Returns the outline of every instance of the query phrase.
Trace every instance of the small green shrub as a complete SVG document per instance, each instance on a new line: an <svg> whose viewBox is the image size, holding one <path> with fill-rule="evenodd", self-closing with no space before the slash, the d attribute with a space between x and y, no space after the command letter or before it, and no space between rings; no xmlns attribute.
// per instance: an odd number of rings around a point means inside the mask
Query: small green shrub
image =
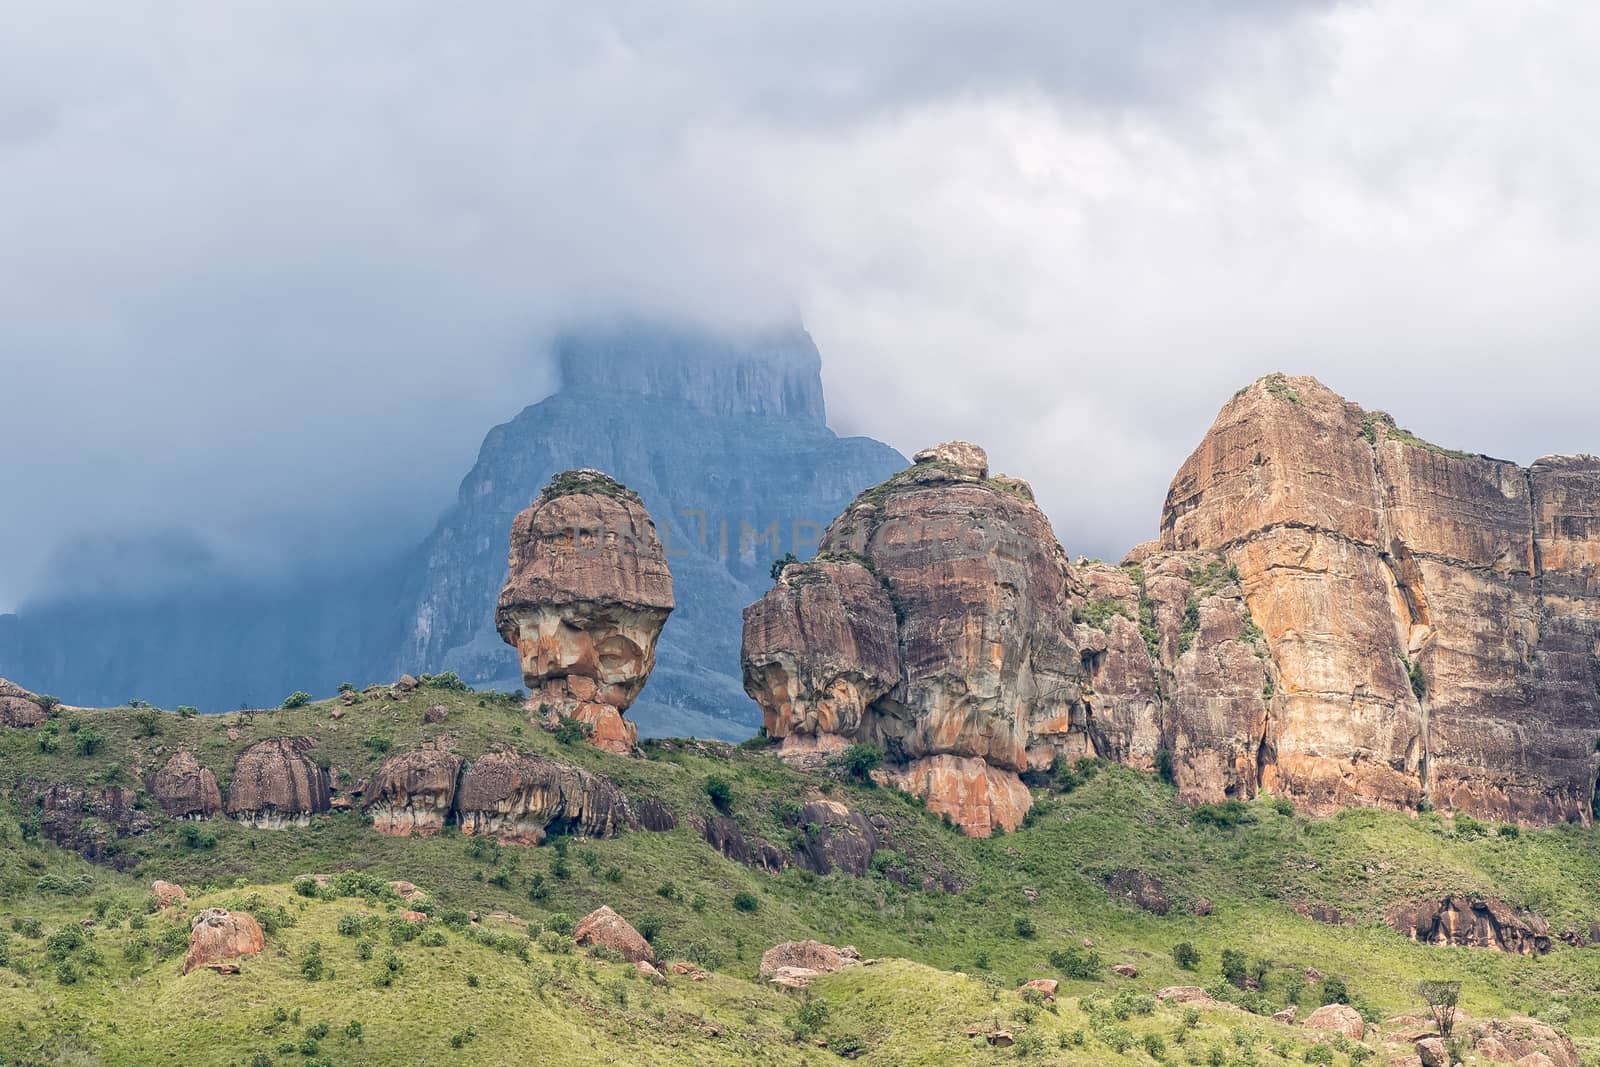
<svg viewBox="0 0 1600 1067"><path fill-rule="evenodd" d="M705 778L704 789L706 794L716 809L724 814L731 813L734 801L731 787L727 780L717 775L712 775Z"/></svg>
<svg viewBox="0 0 1600 1067"><path fill-rule="evenodd" d="M746 913L752 913L758 910L760 906L758 898L752 893L748 891L740 891L733 896L732 904L736 910Z"/></svg>
<svg viewBox="0 0 1600 1067"><path fill-rule="evenodd" d="M311 695L304 691L295 691L282 701L280 708L286 710L298 709L307 705L311 702Z"/></svg>

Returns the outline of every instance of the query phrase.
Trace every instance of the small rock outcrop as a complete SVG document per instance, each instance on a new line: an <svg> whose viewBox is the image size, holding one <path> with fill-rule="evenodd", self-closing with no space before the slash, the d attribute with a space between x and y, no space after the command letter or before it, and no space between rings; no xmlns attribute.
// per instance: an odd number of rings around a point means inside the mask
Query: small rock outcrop
<svg viewBox="0 0 1600 1067"><path fill-rule="evenodd" d="M1156 915L1167 915L1171 909L1170 897L1163 883L1157 878L1142 871L1131 869L1120 869L1110 872L1105 879L1108 891L1112 896L1127 900L1141 909Z"/></svg>
<svg viewBox="0 0 1600 1067"><path fill-rule="evenodd" d="M568 717L584 724L594 745L626 755L636 746L637 728L621 715L638 696L654 666L657 638L675 605L670 572L654 525L638 496L601 472L581 469L558 474L529 508L517 516L512 525L508 580L499 597L495 621L503 640L517 648L524 679L530 693L529 705L551 724Z"/></svg>
<svg viewBox="0 0 1600 1067"><path fill-rule="evenodd" d="M314 744L309 738L276 737L258 742L245 749L236 762L226 799L226 812L231 817L260 829L281 829L291 825L307 825L310 815L325 813L330 809L330 782L328 773L306 754Z"/></svg>
<svg viewBox="0 0 1600 1067"><path fill-rule="evenodd" d="M851 946L840 948L813 940L780 943L762 954L758 971L760 977L781 988L804 989L815 977L862 964L859 953Z"/></svg>
<svg viewBox="0 0 1600 1067"><path fill-rule="evenodd" d="M366 786L363 798L376 830L393 836L432 835L443 829L452 811L462 759L448 752L426 746L420 750L390 757L379 766Z"/></svg>
<svg viewBox="0 0 1600 1067"><path fill-rule="evenodd" d="M187 749L180 749L147 782L148 790L169 817L203 819L218 815L222 810L222 798L215 775L207 768Z"/></svg>
<svg viewBox="0 0 1600 1067"><path fill-rule="evenodd" d="M1496 900L1469 897L1457 894L1444 899L1394 907L1388 914L1388 925L1414 940L1428 944L1487 948L1512 954L1535 955L1547 953L1552 948L1549 924L1541 916L1516 910Z"/></svg>
<svg viewBox="0 0 1600 1067"><path fill-rule="evenodd" d="M788 857L784 850L759 837L748 838L735 820L728 816L717 814L705 820L701 826L702 838L713 848L729 859L752 868L775 874L780 872L789 865Z"/></svg>
<svg viewBox="0 0 1600 1067"><path fill-rule="evenodd" d="M25 728L41 725L48 717L42 706L37 701L36 695L8 680L0 677L0 727Z"/></svg>
<svg viewBox="0 0 1600 1067"><path fill-rule="evenodd" d="M193 919L188 949L183 968L185 975L198 967L209 967L245 956L260 953L265 947L265 937L259 924L253 916L245 912L233 912L220 908L206 908Z"/></svg>
<svg viewBox="0 0 1600 1067"><path fill-rule="evenodd" d="M836 871L860 877L869 871L873 855L879 846L878 830L867 817L836 801L821 799L805 803L791 823L801 831L801 840L793 847L794 865L818 874L828 874Z"/></svg>
<svg viewBox="0 0 1600 1067"><path fill-rule="evenodd" d="M573 933L578 946L602 946L619 954L624 961L632 963L644 962L653 963L655 958L651 945L634 927L608 906L603 905L580 920Z"/></svg>
<svg viewBox="0 0 1600 1067"><path fill-rule="evenodd" d="M164 909L175 904L182 904L187 903L189 899L185 890L181 885L158 879L153 882L151 892L156 905L159 909Z"/></svg>
<svg viewBox="0 0 1600 1067"><path fill-rule="evenodd" d="M115 839L146 833L155 826L150 815L138 807L138 797L135 789L119 786L97 788L65 783L36 782L29 783L39 810L41 836L58 846L75 851L88 859L121 868L136 862L136 857L119 854L114 845Z"/></svg>
<svg viewBox="0 0 1600 1067"><path fill-rule="evenodd" d="M463 834L486 834L508 843L539 844L549 832L572 832L598 837L610 836L636 823L626 796L610 780L575 767L539 756L504 751L488 753L472 762L461 777L455 805Z"/></svg>
<svg viewBox="0 0 1600 1067"><path fill-rule="evenodd" d="M1308 1015L1302 1025L1308 1029L1341 1034L1353 1041L1359 1041L1364 1038L1366 1031L1365 1022L1355 1009L1343 1004L1332 1004L1319 1007Z"/></svg>

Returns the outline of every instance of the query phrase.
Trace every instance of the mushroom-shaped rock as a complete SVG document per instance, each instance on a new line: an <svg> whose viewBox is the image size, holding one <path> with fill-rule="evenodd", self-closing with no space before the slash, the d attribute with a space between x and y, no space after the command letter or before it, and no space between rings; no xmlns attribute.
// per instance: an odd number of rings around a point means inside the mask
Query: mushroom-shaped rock
<svg viewBox="0 0 1600 1067"><path fill-rule="evenodd" d="M640 693L654 665L657 638L674 605L671 576L655 527L638 496L601 472L583 469L559 474L512 524L508 580L499 597L495 621L503 639L517 648L531 706L540 707L549 721L575 717L591 728L591 740L601 747L624 754L633 750L637 729L620 716Z"/></svg>
<svg viewBox="0 0 1600 1067"><path fill-rule="evenodd" d="M455 804L463 834L488 834L508 843L539 844L549 831L570 831L596 837L611 836L635 822L626 796L608 779L554 760L511 752L490 752L472 762L462 776Z"/></svg>
<svg viewBox="0 0 1600 1067"><path fill-rule="evenodd" d="M208 818L222 812L222 800L216 777L188 749L180 749L149 779L148 786L151 794L170 818Z"/></svg>
<svg viewBox="0 0 1600 1067"><path fill-rule="evenodd" d="M279 737L256 742L244 751L237 760L228 792L226 810L229 816L261 829L280 829L290 825L306 825L310 815L328 812L330 804L329 774L305 753L314 743L308 739Z"/></svg>
<svg viewBox="0 0 1600 1067"><path fill-rule="evenodd" d="M603 905L586 916L578 923L574 933L576 943L581 946L602 946L616 952L627 962L653 962L654 954L648 942L634 927L608 906Z"/></svg>
<svg viewBox="0 0 1600 1067"><path fill-rule="evenodd" d="M26 728L39 725L46 721L47 715L33 693L6 679L0 677L0 727Z"/></svg>
<svg viewBox="0 0 1600 1067"><path fill-rule="evenodd" d="M767 736L783 742L778 754L786 756L816 752L818 736L855 737L862 732L867 707L890 690L899 678L896 623L893 606L882 584L865 566L850 559L790 564L767 595L745 609L742 660L745 689L761 707Z"/></svg>
<svg viewBox="0 0 1600 1067"><path fill-rule="evenodd" d="M265 946L264 932L253 916L244 912L233 912L220 908L207 908L198 914L192 922L189 946L183 969L185 974L194 969L261 952Z"/></svg>
<svg viewBox="0 0 1600 1067"><path fill-rule="evenodd" d="M1307 1016L1303 1024L1308 1029L1342 1034L1352 1040L1359 1041L1365 1036L1365 1024L1359 1013L1349 1006L1341 1003L1321 1006Z"/></svg>
<svg viewBox="0 0 1600 1067"><path fill-rule="evenodd" d="M430 835L442 830L451 811L462 761L458 756L431 746L417 751L401 754L386 759L373 774L363 795L374 826L379 832L395 836Z"/></svg>

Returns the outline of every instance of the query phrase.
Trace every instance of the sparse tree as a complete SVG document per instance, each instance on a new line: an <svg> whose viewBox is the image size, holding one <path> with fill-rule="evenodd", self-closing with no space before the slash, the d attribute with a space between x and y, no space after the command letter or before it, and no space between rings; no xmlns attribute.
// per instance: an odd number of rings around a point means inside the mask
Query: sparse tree
<svg viewBox="0 0 1600 1067"><path fill-rule="evenodd" d="M1426 1003L1441 1036L1449 1038L1453 1029L1461 987L1460 981L1432 980L1423 980L1417 990Z"/></svg>

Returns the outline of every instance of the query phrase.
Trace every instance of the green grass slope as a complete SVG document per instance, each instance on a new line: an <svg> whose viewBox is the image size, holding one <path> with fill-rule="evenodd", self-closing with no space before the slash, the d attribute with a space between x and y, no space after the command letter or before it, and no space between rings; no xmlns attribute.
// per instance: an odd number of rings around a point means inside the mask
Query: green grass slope
<svg viewBox="0 0 1600 1067"><path fill-rule="evenodd" d="M1264 1017L1292 1002L1309 1011L1332 990L1304 977L1307 967L1339 979L1369 1019L1422 1011L1415 987L1424 977L1461 980L1463 1007L1475 1017L1538 1015L1600 1051L1600 949L1559 944L1543 958L1413 944L1381 923L1388 904L1456 892L1494 897L1544 914L1555 931L1585 931L1600 914L1600 833L1573 825L1518 833L1395 812L1359 811L1312 821L1273 801L1192 813L1156 777L1091 765L1036 791L1036 811L1021 831L984 841L967 840L906 797L829 774L801 775L760 750L690 742L655 743L637 760L557 741L497 695L424 688L406 699L311 703L293 710L196 718L132 709L58 710L52 743L41 729L0 732L0 1063L500 1063L536 1055L555 1063L831 1063L848 1054L866 1063L989 1063L1020 1057L1060 1063L1298 1063L1324 1055L1311 1033ZM40 839L33 782L140 785L181 744L226 779L236 754L255 739L306 735L346 789L393 752L440 741L469 758L502 743L550 755L612 778L635 802L655 797L678 814L676 830L517 848L449 833L425 840L382 837L358 811L319 816L307 827L268 833L225 821L173 824L149 801L155 831L111 842L108 864L93 865ZM714 775L731 784L733 815L746 833L787 847L807 831L791 825L795 804L825 795L877 819L893 840L866 877L767 874L730 862L703 842L694 823L713 814L705 781ZM179 973L188 915L212 903L272 916L267 950L235 976ZM649 934L662 958L695 960L711 977L652 985L626 965L573 952L573 920L607 903ZM764 987L755 975L762 950L801 937L852 945L882 962L818 980L811 1001ZM304 896L289 886L298 875L344 871L415 882L431 895L426 939L395 932L393 895ZM1173 907L1157 916L1107 893L1106 875L1134 869L1162 880ZM1201 985L1236 1003L1194 1009L1154 1004L1151 994L1168 985ZM152 912L148 886L157 877L184 884L194 900L182 911ZM1024 1002L1013 987L1038 976L1062 978L1061 1000L1049 1008ZM1224 951L1239 953L1265 988L1244 991L1222 978ZM1339 909L1349 925L1327 926L1301 914L1313 905ZM1188 942L1199 956L1193 970L1178 966L1172 947ZM1326 1047L1333 1062L1362 1062L1362 1049ZM925 876L955 879L960 891L921 888ZM996 1048L985 1034L1009 1027L1017 1044ZM311 981L303 967L316 942L323 970ZM437 704L449 713L442 725L425 724L421 712ZM1109 972L1122 962L1138 967L1133 980Z"/></svg>

